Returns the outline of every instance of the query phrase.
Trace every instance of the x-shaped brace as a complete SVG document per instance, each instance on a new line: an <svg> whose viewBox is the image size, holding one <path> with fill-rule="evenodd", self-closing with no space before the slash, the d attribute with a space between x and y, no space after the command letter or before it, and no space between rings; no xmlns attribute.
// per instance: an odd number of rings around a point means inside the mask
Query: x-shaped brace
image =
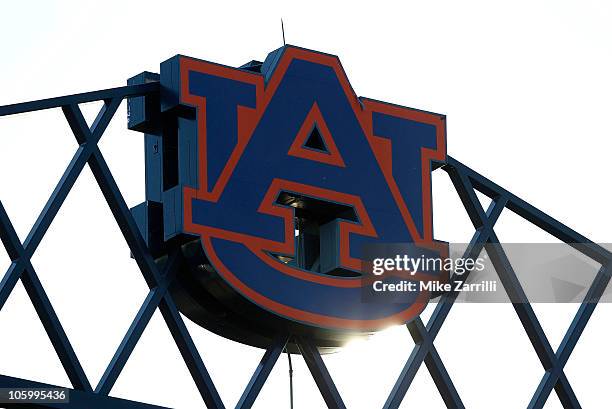
<svg viewBox="0 0 612 409"><path fill-rule="evenodd" d="M19 239L2 204L0 202L0 236L12 262L9 268L0 283L0 308L1 310L20 277L32 302L70 380L74 388L90 392L92 388L71 345L31 263L31 259L33 255L75 182L96 145L121 102L121 98L115 98L104 106L97 118L90 132L90 140L85 143L81 143L60 180L44 207L23 244Z"/></svg>
<svg viewBox="0 0 612 409"><path fill-rule="evenodd" d="M450 176L476 229L486 227L488 231L485 248L523 326L544 368L546 373L528 408L542 408L553 386L564 408L581 408L577 398L570 384L563 371L564 366L571 351L565 355L563 353L564 345L560 349L561 357L566 356L565 361L555 354L539 322L510 263L493 229L494 223L490 223L475 193L472 183L471 170L453 159L448 170ZM509 198L503 195L495 197L492 204L501 200L505 206L509 204ZM567 336L572 336L574 330L570 327ZM586 320L582 323L586 326Z"/></svg>
<svg viewBox="0 0 612 409"><path fill-rule="evenodd" d="M416 344L389 396L383 409L398 409L420 366L425 363L447 407L452 408L465 408L451 380L433 343L449 313L452 306L459 292L453 291L442 295L426 327L420 318L406 324ZM463 256L464 259L473 259L477 257L493 232L493 227L500 215L506 204L506 199L502 197L496 197L485 214L473 190L462 177L455 167L446 165L445 169L449 174L466 209L476 229L475 233ZM465 281L469 275L469 271L461 275L453 275L453 281Z"/></svg>
<svg viewBox="0 0 612 409"><path fill-rule="evenodd" d="M141 271L150 289L148 294L94 392L108 395L155 311L158 307L181 353L207 407L218 409L225 407L194 343L168 290L180 265L180 256L177 251L169 257L165 264L165 272L161 274L147 247L110 171L97 145L91 151L88 161L90 167ZM267 349L236 407L246 409L252 406L278 358L284 349L288 340L288 335L282 334L273 340L272 345ZM77 105L68 105L62 109L79 144L97 143L94 126L92 131L87 125Z"/></svg>

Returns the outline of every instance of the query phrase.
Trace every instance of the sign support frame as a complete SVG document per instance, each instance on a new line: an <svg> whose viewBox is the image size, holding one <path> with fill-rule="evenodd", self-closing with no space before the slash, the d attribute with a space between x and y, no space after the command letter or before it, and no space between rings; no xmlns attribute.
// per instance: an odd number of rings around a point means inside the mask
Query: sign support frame
<svg viewBox="0 0 612 409"><path fill-rule="evenodd" d="M144 84L121 87L4 106L0 106L0 116L4 116L54 108L61 108L79 145L72 159L24 242L20 241L0 200L0 238L12 262L0 283L0 311L18 281L22 281L72 385L69 403L47 403L34 406L44 408L120 408L165 409L159 406L110 397L108 395L154 312L159 308L207 408L220 409L225 407L177 308L167 290L175 275L180 255L172 253L163 267L156 264L98 146L99 141L124 98L159 95L160 85L154 80ZM603 248L449 156L444 166L475 228L475 232L463 258L475 258L484 249L488 252L507 292L522 302L514 302L513 306L545 370L543 377L527 407L531 409L542 408L554 388L564 408L580 408L580 404L563 370L610 280L612 269L612 254ZM90 167L141 272L149 288L149 292L96 388L91 386L31 262L31 258L86 163ZM495 224L504 209L508 209L601 264L600 268L557 351L553 350L546 336L494 231ZM447 407L458 408L465 407L433 343L453 305L458 293L450 292L442 296L426 325L419 317L406 325L416 345L401 372L384 405L384 409L395 409L399 407L421 365L425 363ZM336 409L346 408L316 347L307 338L294 338L328 407ZM280 334L264 354L236 407L244 409L252 406L272 369L292 335ZM50 388L54 386L0 374L0 388ZM92 127L87 125L77 104L101 100L105 102ZM493 200L485 211L474 191L479 191ZM466 280L467 273L454 279Z"/></svg>

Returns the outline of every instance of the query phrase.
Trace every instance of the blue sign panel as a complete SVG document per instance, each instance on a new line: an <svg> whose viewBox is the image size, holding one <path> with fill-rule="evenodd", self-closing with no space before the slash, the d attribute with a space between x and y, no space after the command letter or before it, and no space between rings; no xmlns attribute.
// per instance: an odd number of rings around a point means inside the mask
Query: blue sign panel
<svg viewBox="0 0 612 409"><path fill-rule="evenodd" d="M431 169L446 160L445 116L356 96L337 57L288 45L270 54L263 63L252 62L238 69L182 56L170 59L161 66L162 108L174 133L172 142L165 133L164 146L164 167L172 156L177 160L175 175L165 169L163 185L164 233L166 241L180 235L198 238L207 264L229 288L262 310L293 323L332 330L374 331L389 325L406 322L420 314L431 295L426 291L416 291L395 303L364 303L363 286L370 286L375 277L363 271L362 251L365 245L387 243L413 243L440 255L446 246L432 238Z"/></svg>

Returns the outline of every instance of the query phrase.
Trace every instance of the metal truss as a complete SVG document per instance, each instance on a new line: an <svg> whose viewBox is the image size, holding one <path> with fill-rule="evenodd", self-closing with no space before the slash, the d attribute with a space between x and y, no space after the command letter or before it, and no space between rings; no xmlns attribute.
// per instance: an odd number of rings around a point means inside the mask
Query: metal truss
<svg viewBox="0 0 612 409"><path fill-rule="evenodd" d="M159 309L207 408L218 409L225 407L177 308L167 291L175 276L180 254L171 254L164 265L158 265L153 259L98 146L99 141L123 99L159 93L159 82L147 83L0 107L0 116L61 107L79 146L68 166L24 242L20 241L3 206L0 201L0 238L12 261L0 284L0 310L17 283L21 280L72 385L69 403L51 403L34 406L46 408L101 408L150 409L162 407L112 397L108 395L155 311ZM609 281L612 267L612 254L449 156L443 168L448 173L476 230L463 257L475 258L486 249L544 369L544 375L528 405L529 409L542 408L554 388L564 408L581 408L578 400L563 370ZM31 262L32 257L79 175L88 163L150 291L95 389L90 384ZM495 224L504 209L510 210L598 262L601 267L557 351L553 350L494 231ZM416 344L387 399L383 409L394 409L399 407L421 364L425 364L448 408L465 408L435 346L434 342L459 293L451 292L442 296L426 325L419 317L406 325ZM235 408L251 408L290 337L295 341L328 407L338 409L346 407L317 349L309 339L280 333L264 354ZM88 126L77 104L101 100L105 102L92 126ZM56 387L52 385L0 375L0 387L13 388ZM493 199L485 211L476 195L476 190ZM468 273L453 279L466 280Z"/></svg>

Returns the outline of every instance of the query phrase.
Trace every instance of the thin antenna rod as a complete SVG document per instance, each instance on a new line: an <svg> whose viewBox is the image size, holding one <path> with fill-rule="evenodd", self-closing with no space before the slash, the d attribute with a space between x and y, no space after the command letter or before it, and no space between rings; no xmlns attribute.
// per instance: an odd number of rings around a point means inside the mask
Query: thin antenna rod
<svg viewBox="0 0 612 409"><path fill-rule="evenodd" d="M285 47L286 43L285 38L284 25L282 17L281 20L281 28L282 32L283 44Z"/></svg>
<svg viewBox="0 0 612 409"><path fill-rule="evenodd" d="M290 389L289 387L290 397L290 409L294 409L294 403L293 382L293 370L291 358L291 355L288 350L287 353L289 368L289 383Z"/></svg>

